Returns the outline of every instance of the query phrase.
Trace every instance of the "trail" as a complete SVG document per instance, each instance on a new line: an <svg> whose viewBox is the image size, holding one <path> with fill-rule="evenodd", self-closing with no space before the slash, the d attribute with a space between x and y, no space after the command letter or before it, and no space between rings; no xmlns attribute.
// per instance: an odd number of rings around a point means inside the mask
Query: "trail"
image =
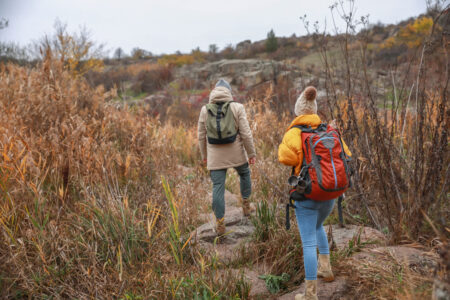
<svg viewBox="0 0 450 300"><path fill-rule="evenodd" d="M205 252L215 256L223 267L223 272L229 271L237 273L243 272L246 278L251 284L250 299L278 299L287 300L294 299L295 294L304 292L304 283L298 287L287 291L282 295L272 295L267 288L264 281L258 276L268 274L270 267L262 265L254 265L238 270L233 262L239 261L240 249L250 243L255 228L250 219L243 216L239 201L239 197L227 190L225 194L226 211L225 213L226 235L219 240L216 238L214 213L202 214L205 223L197 228L194 240ZM324 227L332 238L330 245L333 251L348 250L355 243L365 245L353 252L351 251L346 259L349 266L354 266L363 268L366 263L382 264L387 257L406 263L410 267L431 270L436 266L437 257L429 253L424 253L422 250L404 246L386 246L386 240L385 235L373 228L353 225L347 225L343 228L338 225L331 225ZM353 299L347 293L355 283L351 282L350 274L342 272L335 272L335 282L326 283L318 279L318 296L320 300L343 299ZM204 201L211 201L210 194Z"/></svg>

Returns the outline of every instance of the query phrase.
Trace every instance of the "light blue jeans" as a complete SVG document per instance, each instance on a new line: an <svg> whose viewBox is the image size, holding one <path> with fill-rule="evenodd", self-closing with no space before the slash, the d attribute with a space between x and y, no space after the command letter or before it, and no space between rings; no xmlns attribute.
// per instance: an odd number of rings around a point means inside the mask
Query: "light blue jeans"
<svg viewBox="0 0 450 300"><path fill-rule="evenodd" d="M321 202L311 200L299 201L295 201L295 212L300 233L302 243L304 263L305 275L306 280L317 280L317 247L320 254L329 254L329 247L326 233L323 227L323 223L333 210L335 199Z"/></svg>

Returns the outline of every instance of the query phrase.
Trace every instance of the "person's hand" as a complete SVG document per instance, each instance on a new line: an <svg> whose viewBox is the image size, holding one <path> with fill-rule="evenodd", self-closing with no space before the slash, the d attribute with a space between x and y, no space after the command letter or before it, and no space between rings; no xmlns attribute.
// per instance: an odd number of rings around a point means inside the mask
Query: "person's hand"
<svg viewBox="0 0 450 300"><path fill-rule="evenodd" d="M252 165L256 163L256 157L251 157L251 159L250 157L248 161L250 165Z"/></svg>

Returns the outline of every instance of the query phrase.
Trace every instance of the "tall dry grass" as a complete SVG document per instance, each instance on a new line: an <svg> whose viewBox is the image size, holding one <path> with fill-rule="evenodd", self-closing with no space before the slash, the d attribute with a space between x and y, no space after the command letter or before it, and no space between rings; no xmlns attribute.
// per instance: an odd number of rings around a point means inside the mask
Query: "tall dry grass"
<svg viewBox="0 0 450 300"><path fill-rule="evenodd" d="M0 204L0 296L7 298L33 297L80 298L132 298L183 299L201 295L220 298L248 298L249 286L245 279L235 273L221 270L251 263L262 263L269 266L271 274L280 275L285 272L290 275L290 286L302 281L301 248L296 230L285 231L282 205L287 199L286 179L290 170L278 163L277 148L292 117L288 103L278 103L286 99L293 100L290 93L282 95L293 83L282 82L261 91L246 106L258 153L258 163L252 168L253 200L259 202L258 215L253 221L257 229L250 247L242 251L241 260L224 266L213 256L208 256L188 241L192 231L199 223L198 214L208 211L210 205L203 200L209 188L208 174L199 164L195 126L170 120L164 124L148 116L140 106L118 109L107 101L113 95L101 88L93 89L81 78L74 79L59 62L48 58L33 70L13 65L0 66L0 187L2 200ZM448 224L448 140L448 56L444 37L431 36L429 43L411 58L411 64L390 70L391 78L374 78L375 72L366 69L363 40L358 41L356 36L346 35L341 42L343 62L326 61L327 43L320 44L327 82L324 121L336 118L354 155L355 188L347 193L345 209L350 222L356 221L375 226L390 234L392 241L415 240L433 246L438 239L422 217L425 212L444 235ZM349 48L349 39L360 44L360 48ZM184 115L181 109L171 117Z"/></svg>
<svg viewBox="0 0 450 300"><path fill-rule="evenodd" d="M368 29L356 35L354 31L357 26L368 26L368 20L364 17L360 20L356 18L354 0L344 2L339 1L331 10L347 24L347 31L339 35L337 47L343 58L339 60L329 58L330 47L326 34L316 30L313 36L320 51L326 83L328 118L338 120L345 138L354 152L355 192L350 194L346 204L353 213L363 214L375 227L388 233L394 243L404 240L420 240L424 243L433 239L435 234L424 218L424 214L431 216L441 231L445 232L448 227L449 211L447 198L450 175L448 148L448 134L449 122L448 93L449 71L448 48L445 33L442 29L448 23L449 15L444 11L436 16L433 22L433 27L428 36L414 50L404 54L408 59L407 63L396 65L386 65L387 76L378 76L377 72L368 67Z"/></svg>
<svg viewBox="0 0 450 300"><path fill-rule="evenodd" d="M86 299L91 298L159 298L189 298L197 293L224 296L246 295L249 287L244 280L226 273L214 272L213 263L193 246L186 247L187 235L198 222L197 218L204 204L202 195L206 194L202 167L180 168L181 164L193 166L198 157L195 129L160 125L158 121L150 118L141 110L131 111L125 107L119 110L104 100L109 95L101 88L93 89L81 78L74 79L59 62L48 56L41 65L31 70L10 64L0 66L0 189L2 198L0 212L0 296L7 298L36 298L57 297ZM166 229L176 227L175 236Z"/></svg>

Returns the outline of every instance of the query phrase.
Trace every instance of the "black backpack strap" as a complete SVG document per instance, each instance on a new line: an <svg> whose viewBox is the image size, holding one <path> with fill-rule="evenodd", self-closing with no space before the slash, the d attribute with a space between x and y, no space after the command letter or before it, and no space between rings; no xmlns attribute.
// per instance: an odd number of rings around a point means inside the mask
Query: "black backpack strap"
<svg viewBox="0 0 450 300"><path fill-rule="evenodd" d="M340 227L344 227L344 222L342 210L342 203L344 196L342 195L338 197L338 214Z"/></svg>
<svg viewBox="0 0 450 300"><path fill-rule="evenodd" d="M286 219L285 224L286 230L289 230L290 228L290 206L291 204L289 203L287 204L286 205Z"/></svg>
<svg viewBox="0 0 450 300"><path fill-rule="evenodd" d="M295 125L290 128L297 128L301 130L302 132L309 133L314 133L322 131L326 131L328 126L327 123L321 123L317 128L313 129L311 126L307 125Z"/></svg>
<svg viewBox="0 0 450 300"><path fill-rule="evenodd" d="M225 104L222 102L218 102L220 103L215 103L217 104L217 108L216 121L217 131L219 140L222 139L222 132L220 124L221 119L223 116L224 115L222 111L222 106Z"/></svg>
<svg viewBox="0 0 450 300"><path fill-rule="evenodd" d="M297 128L301 130L303 132L313 132L314 129L311 128L311 126L305 125L295 125L290 128Z"/></svg>

